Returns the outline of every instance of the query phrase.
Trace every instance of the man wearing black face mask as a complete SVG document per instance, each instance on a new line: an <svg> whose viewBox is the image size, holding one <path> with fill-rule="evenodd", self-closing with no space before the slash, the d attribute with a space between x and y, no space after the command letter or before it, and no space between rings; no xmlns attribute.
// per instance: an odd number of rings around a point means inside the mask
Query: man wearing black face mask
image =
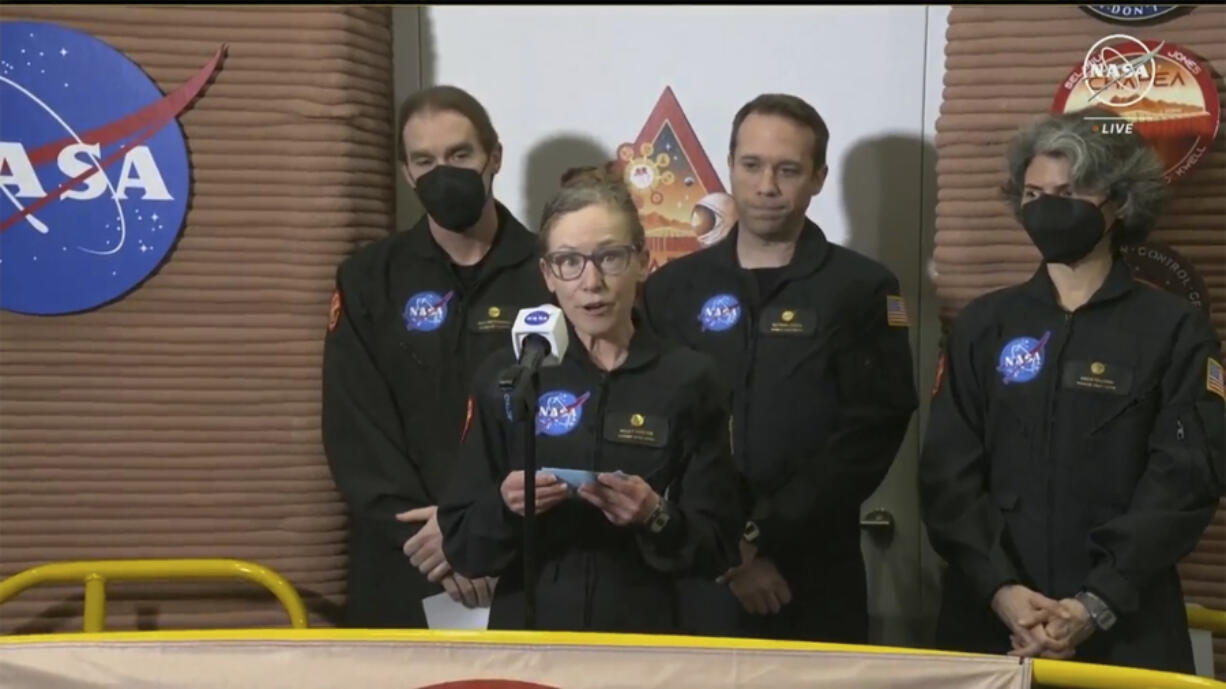
<svg viewBox="0 0 1226 689"><path fill-rule="evenodd" d="M495 580L468 580L452 572L444 556L434 507L451 474L460 440L473 411L467 396L474 371L493 351L507 347L510 328L519 309L552 301L535 262L536 238L492 196L492 180L500 168L502 149L485 109L470 94L451 86L436 86L414 94L401 106L398 132L403 172L427 211L418 225L361 249L339 267L325 344L323 371L323 438L329 466L349 511L349 569L346 625L364 627L425 627L421 599L444 590L470 607L489 604Z"/></svg>
<svg viewBox="0 0 1226 689"><path fill-rule="evenodd" d="M944 378L939 377L920 463L921 502L932 545L949 562L937 635L941 646L961 650L1134 666L1190 673L1194 670L1177 562L1196 546L1226 489L1226 432L1220 344L1204 312L1179 297L1134 281L1118 250L1122 244L1142 241L1168 194L1159 161L1139 136L1097 133L1089 117L1113 117L1111 111L1093 110L1044 119L1018 136L1009 154L1010 179L1004 190L1044 261L1029 282L980 297L962 310L950 333Z"/></svg>

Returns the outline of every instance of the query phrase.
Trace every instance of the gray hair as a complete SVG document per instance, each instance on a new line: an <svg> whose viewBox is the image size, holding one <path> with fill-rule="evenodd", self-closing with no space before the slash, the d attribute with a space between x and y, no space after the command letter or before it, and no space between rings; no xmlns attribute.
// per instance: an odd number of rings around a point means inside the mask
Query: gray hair
<svg viewBox="0 0 1226 689"><path fill-rule="evenodd" d="M600 204L621 213L629 230L631 242L638 250L646 246L646 233L639 216L638 208L616 168L610 165L608 169L592 168L580 168L569 170L563 175L561 189L545 206L540 224L539 241L542 253L547 249L550 231L561 216L595 205Z"/></svg>
<svg viewBox="0 0 1226 689"><path fill-rule="evenodd" d="M1008 177L1002 190L1015 216L1020 219L1020 208L1026 170L1036 155L1050 155L1066 158L1070 167L1070 188L1077 194L1106 194L1108 199L1117 202L1120 226L1115 233L1113 245L1134 244L1143 241L1170 199L1170 189L1164 178L1163 166L1151 147L1136 133L1097 133L1094 117L1118 118L1118 113L1098 105L1078 112L1047 116L1023 129L1012 142L1007 153Z"/></svg>

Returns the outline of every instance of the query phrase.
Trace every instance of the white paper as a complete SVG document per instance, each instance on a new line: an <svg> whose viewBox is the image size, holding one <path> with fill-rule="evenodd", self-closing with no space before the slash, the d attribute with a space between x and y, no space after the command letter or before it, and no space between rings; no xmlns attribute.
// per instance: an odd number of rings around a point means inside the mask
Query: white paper
<svg viewBox="0 0 1226 689"><path fill-rule="evenodd" d="M422 603L429 629L472 630L487 630L490 608L484 607L468 608L461 603L453 600L448 593L445 592L423 599Z"/></svg>

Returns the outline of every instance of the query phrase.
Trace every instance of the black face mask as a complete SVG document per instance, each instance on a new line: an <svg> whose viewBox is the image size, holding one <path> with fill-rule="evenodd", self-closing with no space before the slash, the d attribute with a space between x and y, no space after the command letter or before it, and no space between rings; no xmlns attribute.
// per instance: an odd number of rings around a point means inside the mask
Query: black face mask
<svg viewBox="0 0 1226 689"><path fill-rule="evenodd" d="M474 226L480 218L486 201L486 189L481 172L466 168L439 164L416 181L416 191L428 214L438 225L453 232L462 233Z"/></svg>
<svg viewBox="0 0 1226 689"><path fill-rule="evenodd" d="M1043 194L1021 207L1022 224L1027 233L1046 261L1050 263L1067 264L1076 262L1088 255L1103 237L1106 231L1105 222L1100 206L1081 199Z"/></svg>

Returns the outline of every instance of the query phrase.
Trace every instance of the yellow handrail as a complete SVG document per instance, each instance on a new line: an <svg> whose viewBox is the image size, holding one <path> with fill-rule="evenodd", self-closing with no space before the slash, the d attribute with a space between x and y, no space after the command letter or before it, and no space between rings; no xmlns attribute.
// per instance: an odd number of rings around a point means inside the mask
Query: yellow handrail
<svg viewBox="0 0 1226 689"><path fill-rule="evenodd" d="M0 604L32 586L49 583L83 582L85 587L84 614L84 632L99 632L103 630L105 614L105 583L112 580L242 578L262 586L274 594L289 614L291 626L299 629L308 628L306 609L296 590L284 577L267 567L246 561L231 559L130 559L122 560L75 561L41 565L20 572L0 582Z"/></svg>
<svg viewBox="0 0 1226 689"><path fill-rule="evenodd" d="M415 630L399 629L313 629L224 629L191 631L115 632L100 634L79 634L23 635L0 637L0 646L52 643L150 642L157 643L224 641L231 642L387 642L510 645L520 648L531 646L557 647L567 645L584 646L685 648L890 654L895 653L923 656L966 656L970 654L911 648L745 639L558 632ZM1163 672L1062 661L1037 659L1032 661L1034 683L1064 689L1226 689L1226 684L1209 678Z"/></svg>
<svg viewBox="0 0 1226 689"><path fill-rule="evenodd" d="M1226 635L1226 611L1215 610L1196 604L1188 604L1187 613L1189 628L1207 631L1216 634Z"/></svg>

